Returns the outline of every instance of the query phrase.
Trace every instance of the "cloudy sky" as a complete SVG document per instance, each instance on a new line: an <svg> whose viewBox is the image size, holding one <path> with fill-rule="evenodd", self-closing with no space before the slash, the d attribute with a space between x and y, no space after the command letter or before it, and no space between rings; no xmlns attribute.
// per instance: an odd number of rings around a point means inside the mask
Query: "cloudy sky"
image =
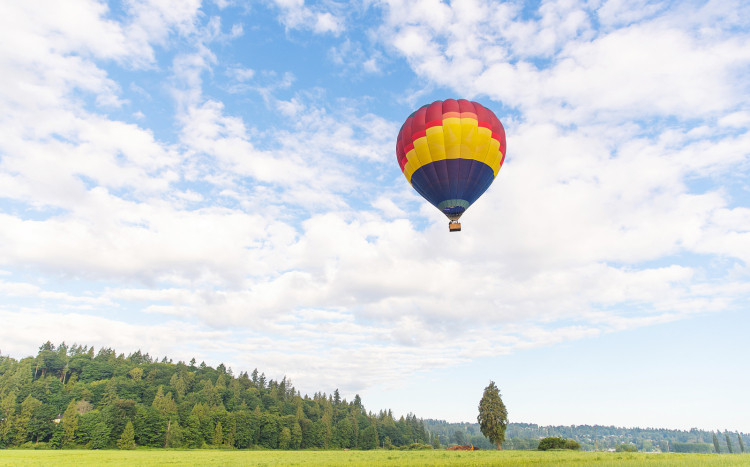
<svg viewBox="0 0 750 467"><path fill-rule="evenodd" d="M750 78L750 5L742 0L692 1L605 0L495 1L380 0L334 1L131 0L106 3L94 0L0 2L0 342L0 353L18 358L34 354L44 340L110 347L127 354L140 348L155 356L230 365L236 373L257 368L276 380L287 375L303 394L338 389L349 399L360 393L367 408L453 421L473 421L484 386L496 381L514 422L750 430L750 338ZM400 124L414 109L433 100L460 97L475 100L494 110L507 129L507 160L490 190L462 217L463 232L449 234L445 217L411 190L396 162L395 143Z"/></svg>

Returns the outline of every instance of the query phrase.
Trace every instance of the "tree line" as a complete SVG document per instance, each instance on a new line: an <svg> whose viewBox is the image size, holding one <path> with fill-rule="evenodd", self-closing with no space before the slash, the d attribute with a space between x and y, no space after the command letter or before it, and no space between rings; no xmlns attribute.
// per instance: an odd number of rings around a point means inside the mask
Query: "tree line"
<svg viewBox="0 0 750 467"><path fill-rule="evenodd" d="M750 434L725 431L712 431L695 428L688 430L678 430L635 427L631 428L599 425L545 426L535 424L514 422L508 423L502 448L510 450L538 450L540 440L549 437L565 438L574 440L580 444L580 449L588 451L602 450L654 452L746 453L746 445L750 440ZM442 445L459 444L472 444L483 449L492 449L492 443L481 435L479 423L449 423L440 420L424 419L425 428L432 437L437 437Z"/></svg>
<svg viewBox="0 0 750 467"><path fill-rule="evenodd" d="M286 377L276 381L255 370L236 375L222 363L215 368L195 361L174 363L165 357L160 361L139 350L126 356L107 346L96 351L93 347L45 342L36 356L18 360L0 354L0 447L88 448L93 449L117 448L130 449L140 445L161 448L184 448L351 449L422 447L431 441L422 421L412 414L395 419L390 410L375 413L366 411L358 394L351 402L341 398L337 388L331 395L323 392L302 396Z"/></svg>

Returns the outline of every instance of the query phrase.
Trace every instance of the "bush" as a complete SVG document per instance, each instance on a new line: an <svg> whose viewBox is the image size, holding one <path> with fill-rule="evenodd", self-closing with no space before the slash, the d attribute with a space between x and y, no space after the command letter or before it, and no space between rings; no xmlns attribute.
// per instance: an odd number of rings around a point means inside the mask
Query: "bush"
<svg viewBox="0 0 750 467"><path fill-rule="evenodd" d="M544 451L552 449L562 449L564 445L563 439L559 437L546 437L541 440L538 446L538 450Z"/></svg>
<svg viewBox="0 0 750 467"><path fill-rule="evenodd" d="M576 441L572 439L566 439L565 449L574 450L579 450L580 448L580 444Z"/></svg>
<svg viewBox="0 0 750 467"><path fill-rule="evenodd" d="M566 439L558 437L548 437L542 439L539 443L538 450L546 451L547 450L557 449L580 450L580 444L574 440L570 439Z"/></svg>

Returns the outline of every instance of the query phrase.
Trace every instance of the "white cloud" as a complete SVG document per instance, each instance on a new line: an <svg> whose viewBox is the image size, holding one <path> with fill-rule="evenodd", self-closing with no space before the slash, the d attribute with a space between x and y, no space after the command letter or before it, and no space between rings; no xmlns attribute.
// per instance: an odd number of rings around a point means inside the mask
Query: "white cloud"
<svg viewBox="0 0 750 467"><path fill-rule="evenodd" d="M656 116L679 115L683 118L701 117L736 108L738 92L747 95L738 71L750 61L747 36L695 35L695 22L688 7L644 22L604 32L594 32L590 25L591 12L585 4L566 0L543 3L536 18L522 20L520 10L510 4L497 5L489 2L479 2L432 5L428 2L388 2L387 23L377 32L381 39L404 56L419 76L469 97L483 95L524 111L528 118L554 118L563 124L605 114L610 120ZM554 60L538 62L539 57L548 57L555 53Z"/></svg>
<svg viewBox="0 0 750 467"><path fill-rule="evenodd" d="M240 82L247 81L254 77L255 71L251 69L247 68L237 67L239 68L233 68L228 71L228 73L231 77Z"/></svg>
<svg viewBox="0 0 750 467"><path fill-rule="evenodd" d="M288 29L294 29L311 30L318 34L329 34L338 35L345 30L344 19L341 14L336 11L338 9L335 4L327 4L334 11L325 11L319 6L312 8L305 5L305 0L272 0L280 10L280 22Z"/></svg>
<svg viewBox="0 0 750 467"><path fill-rule="evenodd" d="M597 17L603 26L610 28L626 25L646 19L668 7L665 2L646 0L627 1L625 0L606 0L597 11Z"/></svg>
<svg viewBox="0 0 750 467"><path fill-rule="evenodd" d="M719 125L739 128L745 128L750 126L750 113L741 111L738 111L724 116L719 119Z"/></svg>
<svg viewBox="0 0 750 467"><path fill-rule="evenodd" d="M366 46L360 42L356 42L347 38L329 50L329 57L335 64L344 69L344 73L350 73L353 71L368 74L382 74L384 70L386 60L381 51L371 46Z"/></svg>
<svg viewBox="0 0 750 467"><path fill-rule="evenodd" d="M147 56L148 63L152 63L155 59L152 44L165 45L170 34L175 33L182 35L189 35L195 32L195 25L202 0L134 0L129 3L128 13L130 17L125 30L129 41L133 43L135 48L142 50L141 54Z"/></svg>

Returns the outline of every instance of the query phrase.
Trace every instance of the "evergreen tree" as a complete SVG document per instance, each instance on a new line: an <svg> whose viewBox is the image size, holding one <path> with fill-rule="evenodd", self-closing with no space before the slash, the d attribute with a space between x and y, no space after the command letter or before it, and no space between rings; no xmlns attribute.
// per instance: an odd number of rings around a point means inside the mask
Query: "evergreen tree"
<svg viewBox="0 0 750 467"><path fill-rule="evenodd" d="M291 430L287 427L283 427L279 435L278 444L279 449L286 450L290 449L291 439Z"/></svg>
<svg viewBox="0 0 750 467"><path fill-rule="evenodd" d="M62 442L64 434L64 430L62 426L58 425L54 430L53 434L49 442L49 446L54 449L62 449Z"/></svg>
<svg viewBox="0 0 750 467"><path fill-rule="evenodd" d="M186 380L182 376L175 373L170 380L170 385L175 388L177 396L178 401L184 397L187 392L187 384Z"/></svg>
<svg viewBox="0 0 750 467"><path fill-rule="evenodd" d="M354 431L351 420L347 417L336 423L334 434L334 442L337 447L342 448L354 448L356 440Z"/></svg>
<svg viewBox="0 0 750 467"><path fill-rule="evenodd" d="M738 442L741 452L742 453L744 454L745 453L745 449L744 444L742 438L738 432L737 434Z"/></svg>
<svg viewBox="0 0 750 467"><path fill-rule="evenodd" d="M277 415L270 413L261 413L261 423L259 444L264 447L270 449L276 449L278 446L278 439L280 430L279 425L279 418Z"/></svg>
<svg viewBox="0 0 750 467"><path fill-rule="evenodd" d="M718 438L716 434L717 433L712 433L713 435L713 442L715 450L715 451L717 454L721 452L720 449Z"/></svg>
<svg viewBox="0 0 750 467"><path fill-rule="evenodd" d="M306 432L303 428L303 435L302 448L325 448L325 436L326 428L325 424L321 419L310 423L310 428Z"/></svg>
<svg viewBox="0 0 750 467"><path fill-rule="evenodd" d="M35 412L43 403L31 395L28 395L21 405L21 411L16 421L16 444L19 445L23 444L28 436L31 422Z"/></svg>
<svg viewBox="0 0 750 467"><path fill-rule="evenodd" d="M205 403L198 402L192 409L191 416L196 415L198 424L197 426L201 436L201 444L204 442L210 442L213 437L215 426L209 415L209 410ZM200 443L199 445L196 447L200 447Z"/></svg>
<svg viewBox="0 0 750 467"><path fill-rule="evenodd" d="M10 393L4 397L0 403L0 412L2 415L2 419L0 419L0 447L4 447L9 446L12 442L13 428L12 421L15 415L16 397L15 393Z"/></svg>
<svg viewBox="0 0 750 467"><path fill-rule="evenodd" d="M331 403L325 399L323 399L324 406L323 411L322 421L325 425L324 438L324 446L327 450L327 448L331 447L333 430L332 427L332 421L333 415Z"/></svg>
<svg viewBox="0 0 750 467"><path fill-rule="evenodd" d="M290 447L292 449L299 449L301 445L302 441L302 435L303 437L301 426L299 422L295 421L292 425L291 431L290 436L291 434Z"/></svg>
<svg viewBox="0 0 750 467"><path fill-rule="evenodd" d="M432 445L434 449L440 449L441 445L440 444L440 439L438 434L434 434L433 437L432 441Z"/></svg>
<svg viewBox="0 0 750 467"><path fill-rule="evenodd" d="M733 450L731 440L728 432L725 432L725 437L727 445L728 451L731 455L733 452Z"/></svg>
<svg viewBox="0 0 750 467"><path fill-rule="evenodd" d="M183 431L177 420L169 420L167 427L167 431L165 437L165 441L164 448L174 448L183 447L184 439Z"/></svg>
<svg viewBox="0 0 750 467"><path fill-rule="evenodd" d="M363 429L360 433L360 438L359 445L360 449L367 450L376 449L378 446L378 433L376 428L373 424Z"/></svg>
<svg viewBox="0 0 750 467"><path fill-rule="evenodd" d="M122 434L120 438L117 443L117 447L122 450L130 450L135 448L134 433L134 427L132 421L128 421Z"/></svg>
<svg viewBox="0 0 750 467"><path fill-rule="evenodd" d="M134 368L130 370L128 374L132 380L137 382L141 381L141 380L143 376L143 369L138 367L134 367Z"/></svg>
<svg viewBox="0 0 750 467"><path fill-rule="evenodd" d="M154 398L152 405L159 413L162 416L168 419L177 415L178 410L177 405L172 398L172 393L170 392L164 395L163 390L163 386L160 385Z"/></svg>
<svg viewBox="0 0 750 467"><path fill-rule="evenodd" d="M152 407L139 406L134 419L135 437L139 445L143 446L160 447L164 446L164 439L166 432L167 421L159 414L157 410Z"/></svg>
<svg viewBox="0 0 750 467"><path fill-rule="evenodd" d="M212 444L215 446L219 446L222 444L223 440L223 428L221 422L218 422L215 426L214 434L212 440Z"/></svg>
<svg viewBox="0 0 750 467"><path fill-rule="evenodd" d="M237 429L236 422L236 413L227 413L223 424L224 436L223 444L229 447L235 446L236 440Z"/></svg>
<svg viewBox="0 0 750 467"><path fill-rule="evenodd" d="M354 399L352 403L353 408L359 412L363 412L363 407L360 395L356 393Z"/></svg>
<svg viewBox="0 0 750 467"><path fill-rule="evenodd" d="M71 400L64 413L61 421L63 428L63 436L61 440L62 447L73 446L75 439L75 434L78 428L78 417L76 401L75 400Z"/></svg>
<svg viewBox="0 0 750 467"><path fill-rule="evenodd" d="M187 419L186 426L183 433L184 441L188 447L195 448L200 448L204 443L204 438L202 433L200 420L198 416L192 413Z"/></svg>
<svg viewBox="0 0 750 467"><path fill-rule="evenodd" d="M479 414L477 418L482 433L496 445L498 450L502 449L502 443L505 438L505 433L508 422L508 417L507 410L500 396L500 392L492 380L485 389L478 408Z"/></svg>
<svg viewBox="0 0 750 467"><path fill-rule="evenodd" d="M102 405L106 406L110 405L114 405L118 399L117 388L117 381L113 378L107 380L105 387L105 392L102 398Z"/></svg>
<svg viewBox="0 0 750 467"><path fill-rule="evenodd" d="M109 438L111 431L110 427L103 421L99 421L94 427L91 433L91 443L90 445L91 449L106 449L109 445Z"/></svg>

